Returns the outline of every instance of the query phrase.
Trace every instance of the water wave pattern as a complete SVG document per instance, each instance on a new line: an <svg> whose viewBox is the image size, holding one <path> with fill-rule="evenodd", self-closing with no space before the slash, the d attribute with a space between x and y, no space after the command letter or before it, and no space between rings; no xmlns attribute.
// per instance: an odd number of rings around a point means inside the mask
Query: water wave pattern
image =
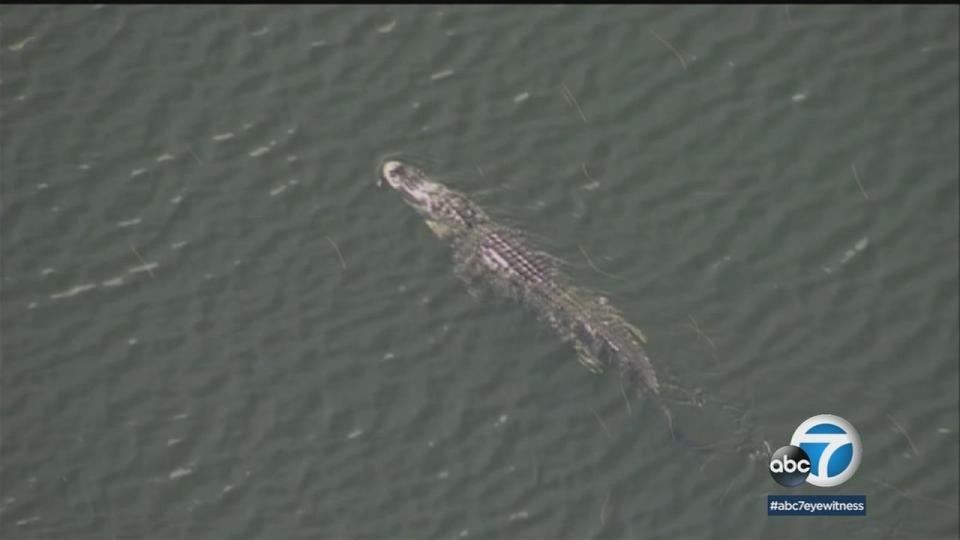
<svg viewBox="0 0 960 540"><path fill-rule="evenodd" d="M958 325L958 11L955 6L535 7L108 6L3 6L0 11L0 537L327 538L953 537L957 536ZM670 404L692 438L723 443L699 453L675 441L648 402L623 397L616 377L595 377L578 366L572 353L522 308L494 298L471 299L453 273L449 255L405 206L374 185L378 161L389 154L412 159L567 260L577 282L602 292L645 332L664 379L701 405ZM868 495L871 515L860 521L770 521L761 504L777 488L766 472L766 446L781 447L801 420L824 411L846 417L861 431L866 451L862 467L844 489Z"/></svg>

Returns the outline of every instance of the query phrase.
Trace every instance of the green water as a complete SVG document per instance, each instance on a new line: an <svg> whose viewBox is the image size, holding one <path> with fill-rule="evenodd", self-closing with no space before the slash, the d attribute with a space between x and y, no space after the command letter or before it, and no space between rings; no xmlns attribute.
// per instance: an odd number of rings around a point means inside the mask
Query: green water
<svg viewBox="0 0 960 540"><path fill-rule="evenodd" d="M0 530L2 538L955 538L958 533L958 232L960 123L957 7L314 7L5 7L0 8ZM449 251L396 194L375 186L377 165L387 155L410 158L567 262L574 281L608 296L645 334L661 379L677 388L670 404L688 436L717 446L698 452L672 438L660 415L642 399L625 400L617 373L594 375L528 309L492 295L474 299L453 273ZM839 488L780 488L766 472L766 449L786 445L799 422L820 412L841 415L859 429L865 452L856 476ZM779 493L867 495L868 517L767 517L766 496Z"/></svg>

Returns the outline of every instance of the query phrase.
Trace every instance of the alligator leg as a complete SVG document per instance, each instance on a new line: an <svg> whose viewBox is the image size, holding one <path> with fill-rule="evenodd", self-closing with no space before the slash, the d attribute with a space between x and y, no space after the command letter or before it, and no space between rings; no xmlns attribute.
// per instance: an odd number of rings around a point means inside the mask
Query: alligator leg
<svg viewBox="0 0 960 540"><path fill-rule="evenodd" d="M461 281L464 285L468 294L476 301L482 301L485 293L487 291L485 283L481 281L480 277L470 265L464 262L458 262L455 266L454 273Z"/></svg>
<svg viewBox="0 0 960 540"><path fill-rule="evenodd" d="M585 367L592 372L598 374L603 372L603 365L601 361L597 359L578 338L574 343L574 344L578 357L578 361Z"/></svg>
<svg viewBox="0 0 960 540"><path fill-rule="evenodd" d="M438 238L443 238L450 234L451 232L450 228L435 221L429 219L425 221L428 226L435 234Z"/></svg>
<svg viewBox="0 0 960 540"><path fill-rule="evenodd" d="M460 279L464 285L467 292L474 301L483 302L486 290L483 284L473 276L466 272L457 272L456 274Z"/></svg>
<svg viewBox="0 0 960 540"><path fill-rule="evenodd" d="M628 322L624 322L632 335L638 339L640 343L645 344L647 343L646 337L640 329L633 325Z"/></svg>

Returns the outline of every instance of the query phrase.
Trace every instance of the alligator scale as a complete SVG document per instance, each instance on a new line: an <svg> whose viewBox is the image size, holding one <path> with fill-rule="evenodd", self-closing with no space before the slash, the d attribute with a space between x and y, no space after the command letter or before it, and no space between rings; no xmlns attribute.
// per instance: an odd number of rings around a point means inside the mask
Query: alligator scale
<svg viewBox="0 0 960 540"><path fill-rule="evenodd" d="M605 363L617 366L625 378L639 391L659 395L659 386L655 372L642 346L646 341L640 330L625 320L619 311L604 298L571 285L559 270L554 258L533 248L518 232L496 223L477 205L464 195L428 178L423 171L409 164L393 160L383 164L381 171L382 180L395 189L420 213L437 236L451 243L460 270L468 276L481 276L500 289L530 305L563 339L572 343L582 364L592 371L601 372Z"/></svg>

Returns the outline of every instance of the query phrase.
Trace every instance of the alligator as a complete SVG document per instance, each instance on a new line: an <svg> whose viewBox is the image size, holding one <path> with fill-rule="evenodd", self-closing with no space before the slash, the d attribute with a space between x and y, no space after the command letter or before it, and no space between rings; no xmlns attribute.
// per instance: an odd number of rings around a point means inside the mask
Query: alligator
<svg viewBox="0 0 960 540"><path fill-rule="evenodd" d="M382 181L399 192L405 201L419 212L434 233L451 244L461 277L483 277L497 289L531 306L564 340L572 343L580 363L593 372L602 372L606 364L618 367L623 377L641 394L659 395L660 388L654 368L643 347L647 339L638 328L626 321L622 314L604 297L575 286L561 272L557 259L534 248L521 232L497 223L482 209L465 195L429 178L422 170L413 165L395 160L389 160L382 164L380 173ZM670 413L663 409L669 421Z"/></svg>

